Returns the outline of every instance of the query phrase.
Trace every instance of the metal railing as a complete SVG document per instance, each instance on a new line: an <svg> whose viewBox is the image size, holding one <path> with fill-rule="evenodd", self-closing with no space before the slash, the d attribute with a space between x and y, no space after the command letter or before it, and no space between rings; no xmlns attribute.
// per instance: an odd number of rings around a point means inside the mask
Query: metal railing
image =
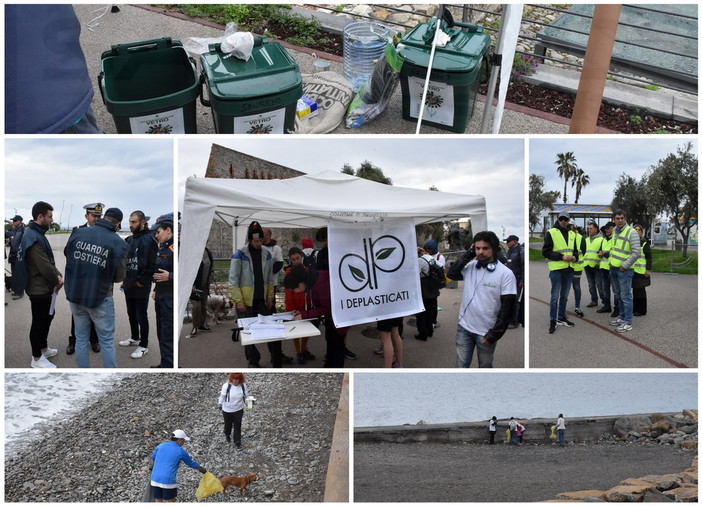
<svg viewBox="0 0 702 507"><path fill-rule="evenodd" d="M548 5L534 4L525 4L518 44L534 46L532 51L516 51L520 55L532 57L538 61L554 63L580 71L582 67L582 61L568 61L563 55L582 57L583 48L552 43L538 36L530 35L530 27L547 27L567 33L572 33L588 36L589 32L567 27L556 26L547 21L534 17L534 13L550 13L592 19L592 16ZM667 70L650 65L651 71L638 67L634 70L625 64L612 62L608 77L622 79L632 82L697 95L698 75L682 72L675 72L684 79L664 78ZM498 31L501 14L499 10L491 10L478 5L467 5L445 4L456 19L481 25L494 38ZM615 39L615 42L625 43L629 46L641 49L655 51L663 55L690 58L698 62L698 57L644 43L650 37L642 37L642 41L634 42ZM697 34L675 33L666 30L620 22L619 26L642 29L647 33L674 36L684 40L693 41L696 48L698 38ZM381 8L392 13L408 14L429 20L431 16L417 12L411 9L382 4L368 4L375 9ZM326 6L309 4L309 7L332 13L343 13L355 19L377 19L370 15L361 15L350 12L348 8L340 9ZM670 12L656 9L652 6L627 4L624 7L643 11L670 15ZM413 27L416 22L409 24L385 19L382 23L407 30ZM674 14L681 19L697 22L698 17L681 14ZM492 19L486 26L485 22L486 18ZM551 47L552 55L546 53Z"/></svg>

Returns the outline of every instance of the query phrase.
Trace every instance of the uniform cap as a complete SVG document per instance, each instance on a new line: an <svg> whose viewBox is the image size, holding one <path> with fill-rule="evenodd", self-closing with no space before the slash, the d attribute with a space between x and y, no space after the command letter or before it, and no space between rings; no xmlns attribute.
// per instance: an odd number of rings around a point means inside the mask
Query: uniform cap
<svg viewBox="0 0 702 507"><path fill-rule="evenodd" d="M105 205L102 203L96 202L98 203L92 203L84 205L83 207L86 211L86 213L100 217L102 216L104 207Z"/></svg>

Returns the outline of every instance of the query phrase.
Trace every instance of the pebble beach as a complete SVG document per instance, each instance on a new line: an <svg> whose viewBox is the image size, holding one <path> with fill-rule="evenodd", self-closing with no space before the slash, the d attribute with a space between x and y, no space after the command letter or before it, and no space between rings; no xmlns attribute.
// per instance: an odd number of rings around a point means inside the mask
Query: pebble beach
<svg viewBox="0 0 702 507"><path fill-rule="evenodd" d="M118 379L104 392L95 396L78 411L66 417L57 416L41 424L37 437L5 457L5 502L139 502L149 479L150 454L158 444L169 439L172 430L183 429L192 439L183 446L193 458L217 477L257 473L260 479L251 485L242 501L318 502L323 500L327 468L343 374L246 373L246 382L250 392L257 399L254 409L245 411L242 427L243 452L224 441L221 410L216 401L227 373L138 373ZM193 502L201 474L182 465L178 475L178 502ZM216 494L203 501L218 502L239 499L238 494L228 499Z"/></svg>

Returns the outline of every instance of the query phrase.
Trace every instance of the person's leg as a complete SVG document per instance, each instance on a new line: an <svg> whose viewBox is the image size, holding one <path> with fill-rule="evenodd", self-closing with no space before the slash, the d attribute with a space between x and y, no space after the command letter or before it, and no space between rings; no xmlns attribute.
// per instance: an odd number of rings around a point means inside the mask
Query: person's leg
<svg viewBox="0 0 702 507"><path fill-rule="evenodd" d="M51 323L53 319L53 315L49 315L51 300L50 295L44 296L29 296L31 307L32 320L29 334L33 359L38 360L41 356L43 350L47 349L48 335Z"/></svg>
<svg viewBox="0 0 702 507"><path fill-rule="evenodd" d="M479 368L492 368L493 364L493 360L496 344L489 344L491 343L483 344L482 341L482 337L474 334L474 338L476 345Z"/></svg>
<svg viewBox="0 0 702 507"><path fill-rule="evenodd" d="M206 291L201 294L201 298L199 302L194 306L199 306L201 318L201 322L198 326L198 328L203 328L200 330L208 330L210 329L206 322L208 317L207 312L207 307L208 295Z"/></svg>
<svg viewBox="0 0 702 507"><path fill-rule="evenodd" d="M626 269L628 270L619 273L621 306L620 307L621 317L627 324L631 325L633 318L633 306L632 285L634 270L632 269Z"/></svg>
<svg viewBox="0 0 702 507"><path fill-rule="evenodd" d="M582 292L581 285L581 274L574 274L572 283L574 295L575 308L580 309L581 297Z"/></svg>
<svg viewBox="0 0 702 507"><path fill-rule="evenodd" d="M227 412L223 410L222 412L223 416L224 424L224 434L228 441L232 440L231 439L231 435L234 418L234 412Z"/></svg>
<svg viewBox="0 0 702 507"><path fill-rule="evenodd" d="M280 341L273 341L266 344L271 355L272 365L275 368L282 368L283 364L282 342Z"/></svg>
<svg viewBox="0 0 702 507"><path fill-rule="evenodd" d="M426 304L425 308L427 311L428 320L428 324L427 328L429 337L433 336L434 327L437 323L438 315L438 298L430 298L426 300Z"/></svg>
<svg viewBox="0 0 702 507"><path fill-rule="evenodd" d="M610 277L614 303L615 308L618 308L620 313L622 311L621 296L621 271L617 268L610 268Z"/></svg>
<svg viewBox="0 0 702 507"><path fill-rule="evenodd" d="M588 284L588 289L590 300L588 307L592 307L597 306L598 302L598 294L597 290L596 276L598 269L597 267L584 266L584 270Z"/></svg>
<svg viewBox="0 0 702 507"><path fill-rule="evenodd" d="M139 341L139 324L137 316L137 303L136 299L132 296L131 292L125 291L125 298L126 306L130 329L130 340L135 341Z"/></svg>
<svg viewBox="0 0 702 507"><path fill-rule="evenodd" d="M550 310L549 317L551 321L557 320L558 316L558 307L559 297L561 290L561 273L558 271L549 271L549 278L551 283L550 306Z"/></svg>
<svg viewBox="0 0 702 507"><path fill-rule="evenodd" d="M242 409L233 414L233 442L237 447L241 447L241 432L242 422L244 410Z"/></svg>
<svg viewBox="0 0 702 507"><path fill-rule="evenodd" d="M474 349L476 345L474 337L474 334L469 332L458 324L455 341L456 343L456 351L457 355L456 364L457 368L469 368L471 363Z"/></svg>
<svg viewBox="0 0 702 507"><path fill-rule="evenodd" d="M246 345L244 347L245 357L247 361L249 366L260 367L260 361L261 357L260 353L255 345ZM243 317L254 317L258 315L257 310L260 302L254 302L252 307L247 307L245 314L244 313Z"/></svg>
<svg viewBox="0 0 702 507"><path fill-rule="evenodd" d="M607 311L611 311L612 302L611 289L611 281L610 270L600 269L600 273L602 282L602 292L601 297L602 299L603 309Z"/></svg>
<svg viewBox="0 0 702 507"><path fill-rule="evenodd" d="M401 367L403 366L403 345L401 337L398 331L398 327L393 327L390 338L392 342L392 347L394 351L395 355L395 360L394 362L396 366Z"/></svg>
<svg viewBox="0 0 702 507"><path fill-rule="evenodd" d="M489 443L492 445L494 445L495 433L497 432L491 431L490 432L490 439Z"/></svg>
<svg viewBox="0 0 702 507"><path fill-rule="evenodd" d="M561 272L561 287L559 299L558 312L558 319L566 319L567 317L566 313L567 307L568 295L573 284L574 273L572 271L568 272Z"/></svg>
<svg viewBox="0 0 702 507"><path fill-rule="evenodd" d="M148 316L148 310L149 294L147 290L141 298L135 299L136 316L139 327L138 335L140 342L139 347L148 348L148 339L150 327Z"/></svg>
<svg viewBox="0 0 702 507"><path fill-rule="evenodd" d="M97 307L86 310L89 315L91 320L95 327L101 348L102 360L104 368L116 368L116 355L114 345L115 317L113 297L107 297Z"/></svg>
<svg viewBox="0 0 702 507"><path fill-rule="evenodd" d="M418 333L415 338L422 341L426 341L429 335L428 332L428 327L432 325L428 315L428 311L426 310L427 300L423 299L423 302L425 307L425 311L416 314L416 324Z"/></svg>
<svg viewBox="0 0 702 507"><path fill-rule="evenodd" d="M344 341L345 337L337 333L330 321L325 322L325 337L327 344L327 357L324 367L329 368L343 368L345 360L345 352L346 350Z"/></svg>
<svg viewBox="0 0 702 507"><path fill-rule="evenodd" d="M391 338L391 331L379 331L379 335L383 349L383 368L391 368L392 366L394 355L393 344Z"/></svg>
<svg viewBox="0 0 702 507"><path fill-rule="evenodd" d="M192 305L192 325L193 329L197 329L204 324L205 320L205 316L206 314L203 310L201 303L201 301L191 301Z"/></svg>
<svg viewBox="0 0 702 507"><path fill-rule="evenodd" d="M173 352L174 348L173 327L173 301L172 294L168 294L156 297L160 310L161 329L160 346L161 361L160 368L173 368Z"/></svg>
<svg viewBox="0 0 702 507"><path fill-rule="evenodd" d="M69 302L75 327L75 333L76 341L75 345L76 353L76 363L78 368L90 368L89 349L89 339L91 319L87 309L81 305Z"/></svg>

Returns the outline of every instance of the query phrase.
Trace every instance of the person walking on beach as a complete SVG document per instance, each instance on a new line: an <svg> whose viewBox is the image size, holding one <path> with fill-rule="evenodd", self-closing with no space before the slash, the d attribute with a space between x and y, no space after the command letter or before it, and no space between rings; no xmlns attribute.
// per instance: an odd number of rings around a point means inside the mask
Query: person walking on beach
<svg viewBox="0 0 702 507"><path fill-rule="evenodd" d="M151 479L151 484L152 496L156 502L175 502L177 494L177 472L181 461L191 468L196 469L202 474L206 474L206 469L192 459L188 453L182 448L185 442L191 440L183 430L175 430L172 434L170 441L159 444L154 450L151 457L152 466Z"/></svg>
<svg viewBox="0 0 702 507"><path fill-rule="evenodd" d="M566 445L565 438L565 424L563 414L559 414L556 425L557 425L557 441L559 446L563 447Z"/></svg>
<svg viewBox="0 0 702 507"><path fill-rule="evenodd" d="M234 437L233 442L238 450L242 450L241 437L241 428L246 399L250 397L245 381L243 373L230 373L227 378L227 382L222 387L218 402L221 406L224 420L224 435L227 443L231 442L232 426L234 431Z"/></svg>
<svg viewBox="0 0 702 507"><path fill-rule="evenodd" d="M497 420L496 416L493 416L489 421L488 430L489 428L490 439L489 443L490 445L494 445L495 436L497 431Z"/></svg>
<svg viewBox="0 0 702 507"><path fill-rule="evenodd" d="M510 437L510 444L518 445L517 425L517 421L513 418L515 417L510 417L509 425Z"/></svg>

